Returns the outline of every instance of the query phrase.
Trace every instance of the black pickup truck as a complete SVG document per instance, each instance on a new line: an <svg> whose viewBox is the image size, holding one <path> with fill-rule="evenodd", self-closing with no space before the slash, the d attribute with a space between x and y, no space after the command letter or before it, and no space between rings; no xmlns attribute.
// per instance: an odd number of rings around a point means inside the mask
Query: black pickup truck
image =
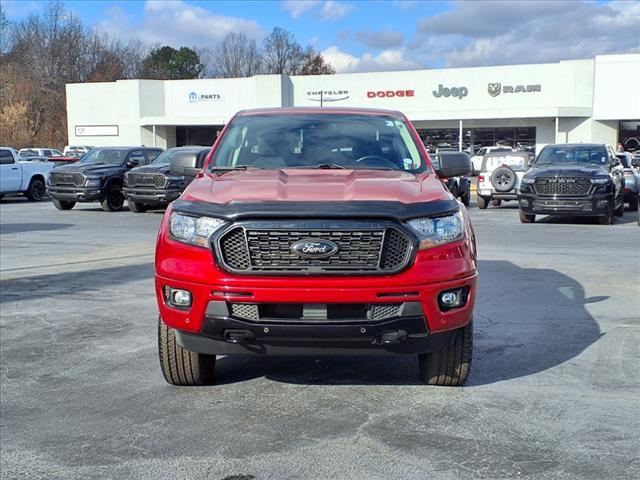
<svg viewBox="0 0 640 480"><path fill-rule="evenodd" d="M129 209L134 212L141 213L152 207L165 207L171 202L180 196L183 191L195 176L196 171L183 169L179 172L174 168L172 174L172 163L183 163L193 158L197 169L201 168L208 152L210 151L210 147L190 146L171 148L166 150L155 159L151 164L135 168L125 174L124 181L124 193L128 201Z"/></svg>
<svg viewBox="0 0 640 480"><path fill-rule="evenodd" d="M123 185L123 177L126 171L134 167L152 162L163 150L159 148L143 147L102 147L89 151L79 162L54 168L49 175L48 184L48 190L53 199L54 206L61 210L71 210L77 202L100 202L104 211L117 211L122 209L124 201L122 189Z"/></svg>
<svg viewBox="0 0 640 480"><path fill-rule="evenodd" d="M553 144L544 147L527 173L523 176L518 196L520 222L525 223L533 223L537 215L590 216L599 217L599 222L604 225L613 224L614 216L622 216L624 209L624 172L620 162L610 146L602 144Z"/></svg>

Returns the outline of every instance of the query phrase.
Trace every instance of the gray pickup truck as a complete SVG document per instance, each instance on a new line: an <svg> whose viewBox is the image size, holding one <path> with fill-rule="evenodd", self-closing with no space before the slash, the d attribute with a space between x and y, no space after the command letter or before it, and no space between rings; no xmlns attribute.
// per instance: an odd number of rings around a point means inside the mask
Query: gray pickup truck
<svg viewBox="0 0 640 480"><path fill-rule="evenodd" d="M31 201L39 201L44 198L46 191L46 180L49 173L54 167L53 163L46 161L22 161L15 150L9 147L0 147L0 200L5 194L16 193L22 193Z"/></svg>

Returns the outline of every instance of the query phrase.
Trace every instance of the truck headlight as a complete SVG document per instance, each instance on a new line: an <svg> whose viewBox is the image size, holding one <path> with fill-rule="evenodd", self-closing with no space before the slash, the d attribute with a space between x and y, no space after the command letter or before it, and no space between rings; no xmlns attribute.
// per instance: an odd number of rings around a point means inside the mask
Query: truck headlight
<svg viewBox="0 0 640 480"><path fill-rule="evenodd" d="M190 216L178 213L172 213L170 219L170 237L177 241L207 248L209 245L209 238L220 226L224 224L223 220L217 218L205 217L198 217Z"/></svg>
<svg viewBox="0 0 640 480"><path fill-rule="evenodd" d="M443 217L433 218L421 218L410 220L406 223L419 235L420 239L419 249L421 250L438 246L460 240L463 236L464 232L464 220L461 211L455 214Z"/></svg>
<svg viewBox="0 0 640 480"><path fill-rule="evenodd" d="M528 177L523 177L521 181L521 184L526 185L533 185L536 179Z"/></svg>
<svg viewBox="0 0 640 480"><path fill-rule="evenodd" d="M610 182L610 178L608 177L603 177L599 178L593 178L592 181L593 185L608 185Z"/></svg>
<svg viewBox="0 0 640 480"><path fill-rule="evenodd" d="M86 187L99 187L102 183L102 177L87 177L85 184Z"/></svg>

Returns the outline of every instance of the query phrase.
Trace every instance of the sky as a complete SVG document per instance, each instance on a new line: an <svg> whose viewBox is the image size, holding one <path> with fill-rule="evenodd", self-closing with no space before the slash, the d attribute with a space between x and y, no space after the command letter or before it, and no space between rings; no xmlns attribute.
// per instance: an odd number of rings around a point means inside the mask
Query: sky
<svg viewBox="0 0 640 480"><path fill-rule="evenodd" d="M131 0L65 0L63 4L95 29L127 41L135 38L151 44L215 48L228 32L242 32L260 42L275 26L290 30L302 45L313 45L332 64L338 73L554 62L561 60L589 58L599 54L640 53L640 0L591 1L569 0L534 1L423 1L285 0L281 1ZM10 20L20 20L42 8L43 3L35 0L2 0L2 7Z"/></svg>

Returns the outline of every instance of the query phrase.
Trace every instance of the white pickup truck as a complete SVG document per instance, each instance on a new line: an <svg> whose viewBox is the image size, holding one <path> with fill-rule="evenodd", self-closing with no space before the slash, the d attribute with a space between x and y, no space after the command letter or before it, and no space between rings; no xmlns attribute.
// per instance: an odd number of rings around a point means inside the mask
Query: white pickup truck
<svg viewBox="0 0 640 480"><path fill-rule="evenodd" d="M21 161L17 153L14 149L7 147L0 147L0 200L5 194L14 193L23 193L30 201L38 201L42 200L46 192L46 180L50 171L55 167L53 163L46 161Z"/></svg>

